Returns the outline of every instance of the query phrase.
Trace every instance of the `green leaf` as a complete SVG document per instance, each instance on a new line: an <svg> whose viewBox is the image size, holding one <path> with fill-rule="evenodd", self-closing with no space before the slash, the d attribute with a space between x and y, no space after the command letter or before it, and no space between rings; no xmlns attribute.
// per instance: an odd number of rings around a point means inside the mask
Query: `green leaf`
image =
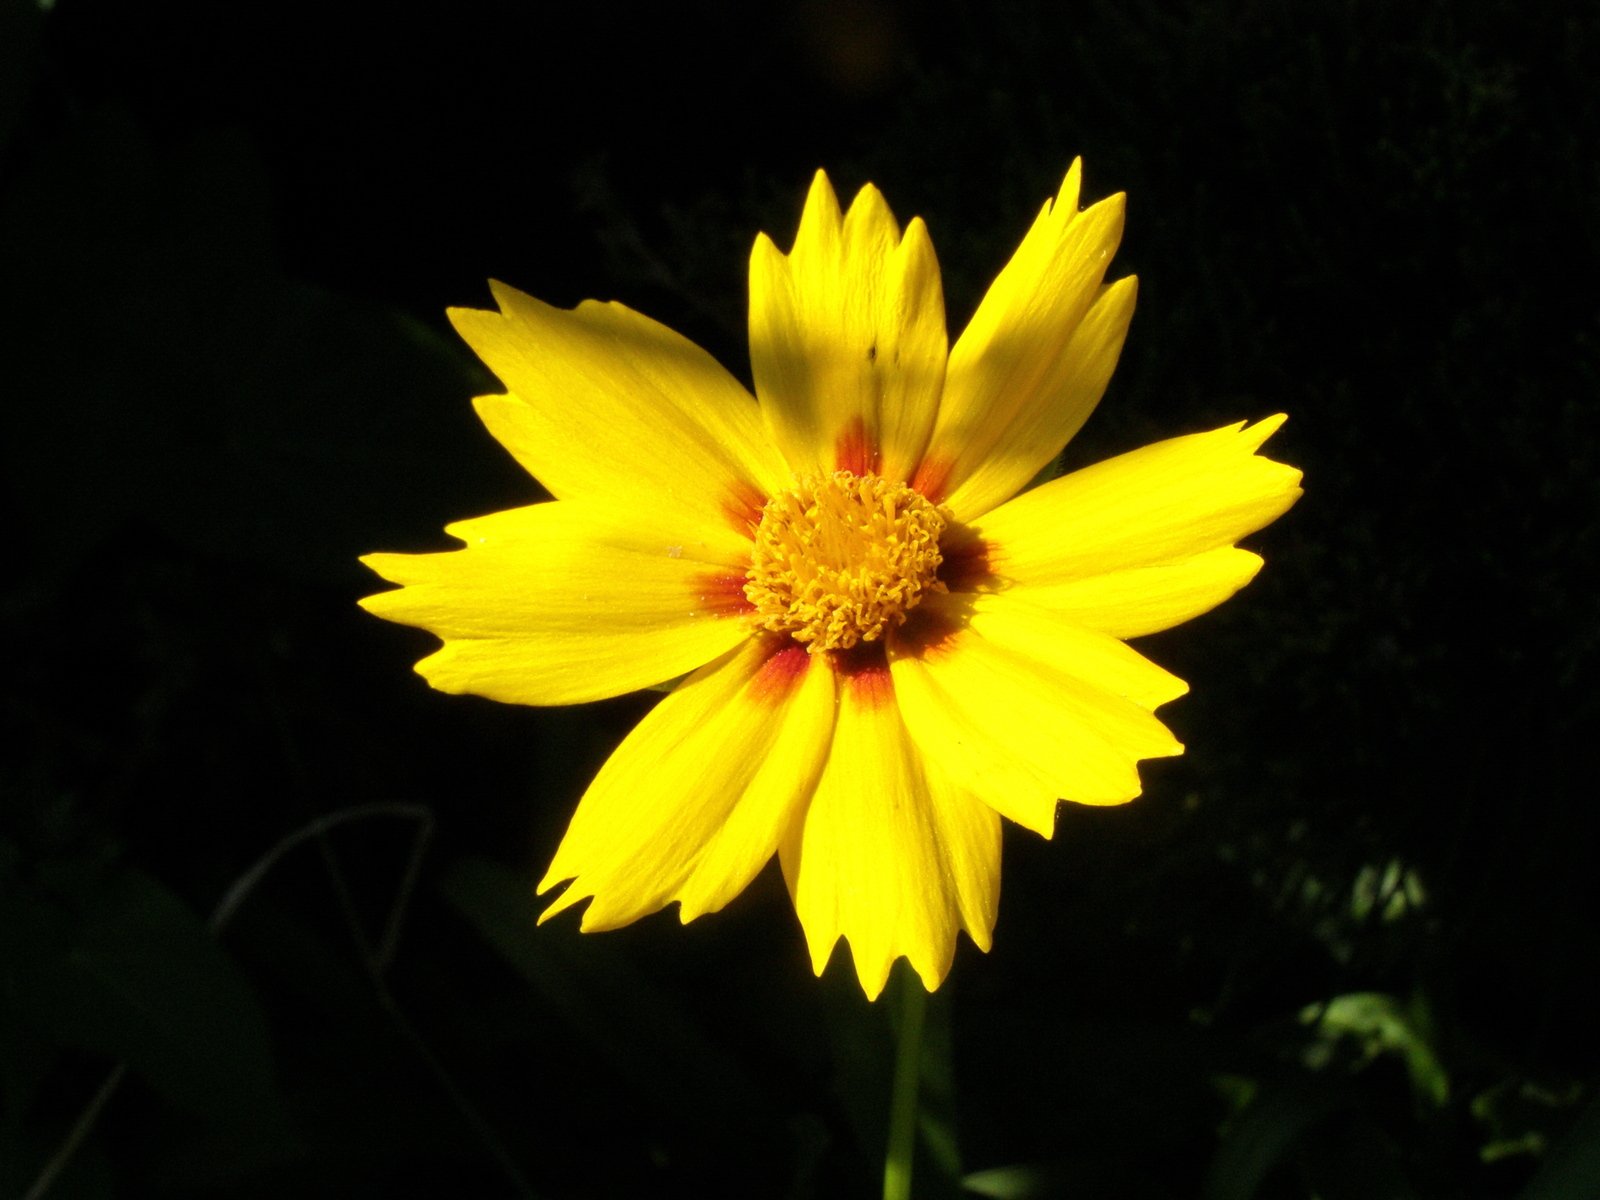
<svg viewBox="0 0 1600 1200"><path fill-rule="evenodd" d="M1250 1200L1273 1171L1308 1130L1347 1104L1347 1097L1336 1089L1299 1084L1275 1085L1263 1085L1253 1102L1231 1122L1211 1165L1202 1193L1205 1200Z"/></svg>
<svg viewBox="0 0 1600 1200"><path fill-rule="evenodd" d="M1354 1040L1367 1060L1384 1053L1396 1053L1403 1058L1415 1093L1441 1108L1449 1099L1449 1077L1431 1044L1428 1015L1420 1003L1408 1006L1383 993L1352 993L1333 998L1324 1005L1311 1006L1302 1013L1302 1020L1317 1025L1319 1036L1330 1042L1343 1038Z"/></svg>
<svg viewBox="0 0 1600 1200"><path fill-rule="evenodd" d="M1018 1164L970 1173L963 1181L965 1189L969 1194L997 1200L1028 1200L1053 1194L1059 1194L1058 1190L1065 1179L1064 1171L1049 1164Z"/></svg>
<svg viewBox="0 0 1600 1200"><path fill-rule="evenodd" d="M1301 1140L1301 1151L1297 1156L1297 1164L1311 1191L1320 1200L1416 1200L1416 1194L1403 1172L1400 1150L1376 1123L1358 1115L1354 1120L1329 1122Z"/></svg>
<svg viewBox="0 0 1600 1200"><path fill-rule="evenodd" d="M133 869L121 868L67 880L72 890L63 897L77 919L62 951L24 971L16 997L26 1022L62 1045L95 1051L124 1062L173 1104L219 1123L257 1123L277 1110L266 1021L252 990L202 922L159 882Z"/></svg>
<svg viewBox="0 0 1600 1200"><path fill-rule="evenodd" d="M1534 1177L1518 1196L1517 1200L1590 1200L1600 1194L1600 1097L1584 1108L1574 1126L1556 1146Z"/></svg>

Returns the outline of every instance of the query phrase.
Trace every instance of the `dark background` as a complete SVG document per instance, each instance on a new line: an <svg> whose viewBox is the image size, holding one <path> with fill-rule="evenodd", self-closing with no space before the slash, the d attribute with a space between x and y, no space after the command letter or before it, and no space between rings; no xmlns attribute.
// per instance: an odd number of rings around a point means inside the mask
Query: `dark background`
<svg viewBox="0 0 1600 1200"><path fill-rule="evenodd" d="M485 305L490 275L556 303L615 297L688 334L744 378L745 264L758 229L788 245L811 171L825 165L843 193L875 181L902 218L926 217L943 265L953 336L1075 154L1085 156L1088 197L1129 193L1120 271L1141 276L1140 308L1117 376L1066 465L1241 419L1290 412L1272 453L1307 471L1302 504L1251 542L1269 561L1257 583L1218 612L1139 645L1194 689L1164 713L1189 753L1145 768L1146 795L1120 810L1063 809L1053 843L1008 828L1002 914L989 957L964 944L933 1011L926 1194L1093 1197L1589 1197L1600 1193L1593 796L1584 792L1595 720L1597 457L1600 16L1591 4L1307 2L562 5L468 1L406 19L386 5L0 2L0 400L6 559L0 815L0 1196L25 1195L45 1171L54 1196L868 1196L876 1190L887 1095L888 1005L866 1006L842 960L818 983L775 870L723 913L681 929L671 913L588 938L569 917L535 930L531 891L589 774L650 701L642 697L548 713L431 693L409 668L431 639L360 614L362 551L446 549L443 523L529 500L533 485L476 423L468 398L493 386L442 320L446 305ZM62 1171L47 1167L119 1061L128 1067Z"/></svg>

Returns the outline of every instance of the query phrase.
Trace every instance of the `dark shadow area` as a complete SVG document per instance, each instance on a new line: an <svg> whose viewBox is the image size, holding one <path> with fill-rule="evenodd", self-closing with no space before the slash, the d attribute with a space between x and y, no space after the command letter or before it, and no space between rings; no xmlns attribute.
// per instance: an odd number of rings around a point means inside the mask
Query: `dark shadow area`
<svg viewBox="0 0 1600 1200"><path fill-rule="evenodd" d="M841 955L819 983L775 867L725 911L682 927L672 912L591 937L568 915L536 928L533 890L587 781L652 697L541 711L434 693L410 670L434 640L362 614L362 552L455 549L442 526L541 495L471 411L493 382L444 321L446 306L488 307L490 276L554 304L617 299L692 338L747 383L746 262L758 230L788 247L812 171L825 166L844 200L872 180L904 221L923 215L941 260L952 341L1074 156L1085 158L1087 200L1126 190L1129 225L1109 277L1139 274L1139 309L1107 398L1063 455L1066 470L1166 437L1289 412L1267 451L1305 470L1306 498L1248 545L1268 562L1255 583L1215 613L1135 644L1193 689L1161 713L1188 751L1142 768L1146 794L1122 809L1062 808L1052 842L1010 827L994 951L963 946L931 1013L930 1146L919 1194L1025 1197L1584 1197L1600 1193L1600 1046L1594 1018L1595 834L1584 744L1596 719L1600 320L1591 283L1600 267L1600 12L1572 4L1099 0L553 6L472 0L413 18L381 5L0 0L0 505L14 565L0 588L0 1197L48 1196L869 1196L878 1193L890 1036L884 1006L865 1005Z"/></svg>

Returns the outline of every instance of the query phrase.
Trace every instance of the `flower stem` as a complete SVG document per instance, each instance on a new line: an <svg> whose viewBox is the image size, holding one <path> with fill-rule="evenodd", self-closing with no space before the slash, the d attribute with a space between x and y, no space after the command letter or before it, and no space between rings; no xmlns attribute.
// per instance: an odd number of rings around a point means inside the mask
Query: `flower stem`
<svg viewBox="0 0 1600 1200"><path fill-rule="evenodd" d="M883 1200L910 1200L918 1121L918 1101L927 995L920 980L909 970L902 972L895 989L898 1013L897 1047L883 1187Z"/></svg>

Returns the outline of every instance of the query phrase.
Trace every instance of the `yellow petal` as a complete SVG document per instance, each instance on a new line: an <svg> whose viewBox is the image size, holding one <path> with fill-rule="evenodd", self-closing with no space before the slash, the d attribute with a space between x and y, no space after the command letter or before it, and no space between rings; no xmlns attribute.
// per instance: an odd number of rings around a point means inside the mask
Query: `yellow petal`
<svg viewBox="0 0 1600 1200"><path fill-rule="evenodd" d="M1000 830L997 815L971 795L928 771L905 731L888 673L881 665L870 671L842 675L839 713L833 742L813 799L780 846L780 858L817 974L821 974L840 936L848 939L860 981L869 1000L881 993L894 959L905 956L931 991L942 981L952 961L957 932L963 927L982 950L988 947L999 900Z"/></svg>
<svg viewBox="0 0 1600 1200"><path fill-rule="evenodd" d="M417 664L417 671L441 691L472 693L507 702L546 705L569 704L617 695L681 675L710 661L749 636L743 587L749 543L722 523L686 530L663 514L600 502L558 501L511 510L449 526L446 531L468 543L465 550L431 554L371 554L361 560L382 577L403 587L364 598L360 604L380 617L425 628L445 641L443 648Z"/></svg>
<svg viewBox="0 0 1600 1200"><path fill-rule="evenodd" d="M1075 625L1118 638L1129 638L1154 633L1181 624L1219 605L1252 580L1264 562L1258 555L1233 547L1222 547L1174 562L1131 568L1051 586L1015 585L1002 593L1007 597L1046 610Z"/></svg>
<svg viewBox="0 0 1600 1200"><path fill-rule="evenodd" d="M1073 626L1003 595L932 598L918 622L890 643L889 660L906 725L921 752L959 784L972 790L999 813L1048 837L1052 835L1057 799L1098 805L1124 803L1140 793L1136 760L1179 754L1182 748L1149 710L1184 692L1185 685L1112 637Z"/></svg>
<svg viewBox="0 0 1600 1200"><path fill-rule="evenodd" d="M939 400L948 348L939 268L924 223L915 218L902 235L882 195L871 184L863 188L843 217L828 178L819 170L810 189L792 252L785 257L763 233L756 241L750 265L750 344L755 387L771 433L797 475L846 469L903 482L922 456Z"/></svg>
<svg viewBox="0 0 1600 1200"><path fill-rule="evenodd" d="M1076 210L1082 165L1075 161L1055 202L1047 202L1018 250L991 286L950 355L943 399L925 459L917 471L915 485L932 499L948 504L960 520L976 518L1022 489L1083 424L1101 396L1116 363L1133 309L1137 285L1131 277L1101 286L1124 227L1124 196L1115 195L1080 213Z"/></svg>
<svg viewBox="0 0 1600 1200"><path fill-rule="evenodd" d="M1246 427L1244 423L1160 442L1077 471L1025 493L979 519L971 530L987 544L987 569L1002 585L1045 587L1142 567L1179 562L1229 545L1280 516L1300 495L1300 471L1254 453L1285 419L1281 414Z"/></svg>
<svg viewBox="0 0 1600 1200"><path fill-rule="evenodd" d="M511 393L479 397L474 404L491 433L557 498L625 500L702 519L707 513L743 529L771 493L788 485L789 473L762 427L757 405L743 387L705 352L673 331L619 304L588 301L571 310L557 309L498 282L490 284L501 312L453 309L448 313L455 327Z"/></svg>
<svg viewBox="0 0 1600 1200"><path fill-rule="evenodd" d="M1100 691L1128 701L1148 712L1187 693L1186 682L1155 664L1117 638L1080 625L1024 601L1019 591L973 596L936 596L933 609L953 615L958 626L963 616L969 633L981 638L1000 653L1033 665L1041 672L1074 678ZM1171 737L1164 730L1155 737L1165 745Z"/></svg>
<svg viewBox="0 0 1600 1200"><path fill-rule="evenodd" d="M581 918L584 931L622 926L677 899L682 921L719 909L745 888L776 851L781 835L814 787L828 749L834 717L835 681L826 663L788 640L757 638L696 673L653 709L611 756L585 794L539 890L543 892L566 878L574 881L542 915L541 921L584 899L594 897Z"/></svg>

